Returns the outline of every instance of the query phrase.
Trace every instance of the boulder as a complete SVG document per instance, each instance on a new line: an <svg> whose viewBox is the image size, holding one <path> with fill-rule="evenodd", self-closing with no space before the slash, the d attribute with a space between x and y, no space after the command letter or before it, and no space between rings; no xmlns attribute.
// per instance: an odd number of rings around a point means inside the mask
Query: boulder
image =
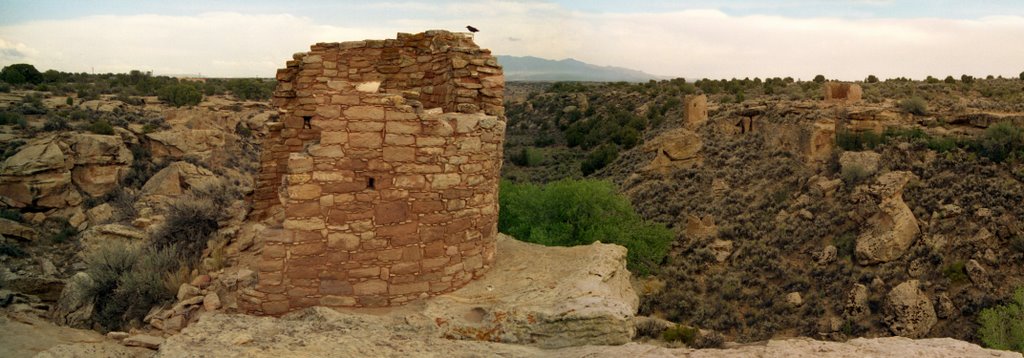
<svg viewBox="0 0 1024 358"><path fill-rule="evenodd" d="M909 280L898 285L888 293L884 307L884 321L889 327L893 334L910 338L920 338L926 336L938 319L931 300L920 288L918 280Z"/></svg>
<svg viewBox="0 0 1024 358"><path fill-rule="evenodd" d="M864 151L858 152L844 151L840 156L839 161L842 172L846 172L849 170L857 170L856 167L863 171L866 176L871 176L878 172L879 168L879 162L881 158L881 154L871 151Z"/></svg>
<svg viewBox="0 0 1024 358"><path fill-rule="evenodd" d="M71 174L69 170L72 164L65 156L57 142L52 138L47 138L30 143L23 147L14 155L4 161L0 166L0 202L8 206L19 208L29 206L59 208L77 204L81 202L81 196L71 188Z"/></svg>
<svg viewBox="0 0 1024 358"><path fill-rule="evenodd" d="M733 241L729 240L724 240L716 239L706 246L713 252L716 262L721 263L726 261L731 255L733 251L734 247Z"/></svg>
<svg viewBox="0 0 1024 358"><path fill-rule="evenodd" d="M832 245L827 245L816 257L818 265L827 265L835 261L837 257L838 253L837 247Z"/></svg>
<svg viewBox="0 0 1024 358"><path fill-rule="evenodd" d="M3 218L0 218L0 236L13 238L25 241L34 241L38 239L38 234L35 229L15 221Z"/></svg>
<svg viewBox="0 0 1024 358"><path fill-rule="evenodd" d="M223 147L226 141L226 133L219 129L197 129L180 128L171 130L155 132L147 134L154 158L162 158L166 157L175 158L181 158L187 155L193 155L203 158L208 158L213 150Z"/></svg>
<svg viewBox="0 0 1024 358"><path fill-rule="evenodd" d="M183 283L179 288L176 296L179 301L181 301L201 295L201 290L198 288L187 283Z"/></svg>
<svg viewBox="0 0 1024 358"><path fill-rule="evenodd" d="M882 174L878 179L878 184L871 187L872 191L880 198L879 211L868 220L869 228L858 237L855 249L856 257L860 263L866 265L892 261L903 255L920 233L920 229L913 213L902 199L902 190L908 181L916 178L913 173L900 171Z"/></svg>
<svg viewBox="0 0 1024 358"><path fill-rule="evenodd" d="M638 308L639 300L630 283L630 274L625 266L626 248L616 245L598 243L573 247L549 247L521 242L504 235L499 235L497 251L503 255L487 275L454 292L436 297L426 302L423 312L431 322L436 322L441 337L471 340L490 340L552 348L590 344L613 345L630 342L635 332L635 327L631 322Z"/></svg>
<svg viewBox="0 0 1024 358"><path fill-rule="evenodd" d="M221 300L216 292L209 292L204 298L203 302L203 306L206 311L213 311L219 309L221 306Z"/></svg>
<svg viewBox="0 0 1024 358"><path fill-rule="evenodd" d="M969 278L973 284L982 289L989 289L991 286L987 271L977 260L971 259L965 264L965 269Z"/></svg>
<svg viewBox="0 0 1024 358"><path fill-rule="evenodd" d="M83 166L76 166L72 171L72 179L75 185L79 188L86 194L92 197L99 197L108 193L113 189L117 187L120 181L129 170L128 166L118 165L87 165Z"/></svg>
<svg viewBox="0 0 1024 358"><path fill-rule="evenodd" d="M867 287L861 284L855 284L848 294L846 304L844 308L844 316L848 318L855 318L870 314L869 298L868 296L869 292Z"/></svg>
<svg viewBox="0 0 1024 358"><path fill-rule="evenodd" d="M92 226L80 234L79 239L82 245L81 253L89 252L110 241L119 241L128 244L138 244L143 242L149 237L146 233L135 228L119 224L104 224Z"/></svg>
<svg viewBox="0 0 1024 358"><path fill-rule="evenodd" d="M207 169L185 162L174 162L158 172L145 183L142 189L143 196L153 196L157 195L170 197L177 196L182 194L192 187L209 184L217 181L218 177L212 172Z"/></svg>
<svg viewBox="0 0 1024 358"><path fill-rule="evenodd" d="M6 159L0 166L0 176L27 176L42 172L57 170L67 170L65 156L61 150L59 145L52 139L31 143L23 147L16 153L12 156Z"/></svg>
<svg viewBox="0 0 1024 358"><path fill-rule="evenodd" d="M127 346L131 346L142 347L157 350L163 343L165 338L146 335L139 334L141 335L136 335L125 338L122 343Z"/></svg>
<svg viewBox="0 0 1024 358"><path fill-rule="evenodd" d="M91 298L85 297L85 293L93 283L93 279L85 272L78 272L68 280L64 288L59 297L56 305L51 313L51 317L56 324L78 328L90 328L92 324L92 316L94 307Z"/></svg>
<svg viewBox="0 0 1024 358"><path fill-rule="evenodd" d="M787 294L785 298L787 303L793 307L797 307L802 306L804 302L800 293L798 292L791 292Z"/></svg>

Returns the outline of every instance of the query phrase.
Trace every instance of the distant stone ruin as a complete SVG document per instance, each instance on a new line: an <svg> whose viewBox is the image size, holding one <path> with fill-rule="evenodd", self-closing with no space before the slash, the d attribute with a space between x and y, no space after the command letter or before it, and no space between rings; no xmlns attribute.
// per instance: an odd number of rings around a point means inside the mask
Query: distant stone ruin
<svg viewBox="0 0 1024 358"><path fill-rule="evenodd" d="M477 47L470 34L435 30L416 34L399 33L396 39L314 44L310 52L297 54L277 74L278 85L272 102L280 111L280 121L268 124L254 202L254 218L280 224L265 231L257 287L243 291L241 306L250 313L276 315L311 306L346 307L374 307L391 306L455 290L483 274L494 261L498 212L497 196L505 126L503 103L504 75L491 51Z"/></svg>
<svg viewBox="0 0 1024 358"><path fill-rule="evenodd" d="M827 101L836 101L859 102L862 98L862 90L860 86L856 84L835 82L826 82L824 88L824 99Z"/></svg>
<svg viewBox="0 0 1024 358"><path fill-rule="evenodd" d="M703 94L699 95L689 95L685 96L683 101L684 107L683 119L684 125L690 128L694 128L707 121L708 119L707 96Z"/></svg>

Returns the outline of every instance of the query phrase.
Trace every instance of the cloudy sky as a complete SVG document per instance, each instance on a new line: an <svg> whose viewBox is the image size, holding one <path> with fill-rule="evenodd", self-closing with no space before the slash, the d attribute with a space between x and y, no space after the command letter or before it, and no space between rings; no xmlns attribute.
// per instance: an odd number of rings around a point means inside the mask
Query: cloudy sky
<svg viewBox="0 0 1024 358"><path fill-rule="evenodd" d="M521 1L476 0L472 1L278 1L244 0L204 1L173 0L99 1L0 0L0 65L27 62L39 68L67 71L124 72L132 69L151 70L158 74L197 74L214 77L269 77L295 52L306 51L311 43L393 38L396 32L417 32L427 29L461 30L469 23L481 29L475 41L497 54L559 59L572 58L595 64L627 67L659 75L714 78L791 76L808 79L819 73L831 78L854 80L873 74L883 78L902 76L917 78L962 74L1016 76L1024 69L1024 0L809 0L613 1L609 0Z"/></svg>

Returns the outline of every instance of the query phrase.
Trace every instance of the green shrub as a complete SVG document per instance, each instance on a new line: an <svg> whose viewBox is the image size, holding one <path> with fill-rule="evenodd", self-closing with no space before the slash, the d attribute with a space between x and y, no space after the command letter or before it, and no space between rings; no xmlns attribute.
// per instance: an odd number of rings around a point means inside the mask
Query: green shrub
<svg viewBox="0 0 1024 358"><path fill-rule="evenodd" d="M0 72L0 79L10 84L20 84L25 83L38 84L42 82L43 78L42 74L32 65L28 64L13 64L3 68Z"/></svg>
<svg viewBox="0 0 1024 358"><path fill-rule="evenodd" d="M1024 72L1021 72L1019 76L1020 81L1021 80L1024 80Z"/></svg>
<svg viewBox="0 0 1024 358"><path fill-rule="evenodd" d="M813 82L818 83L823 83L827 80L826 79L824 75L818 74L820 75L816 75L813 79Z"/></svg>
<svg viewBox="0 0 1024 358"><path fill-rule="evenodd" d="M1014 249L1018 253L1024 254L1024 235L1014 235L1010 240L1010 247Z"/></svg>
<svg viewBox="0 0 1024 358"><path fill-rule="evenodd" d="M158 93L158 98L162 101L166 102L171 105L177 107L195 105L202 101L203 95L200 91L191 85L179 83L163 87Z"/></svg>
<svg viewBox="0 0 1024 358"><path fill-rule="evenodd" d="M511 235L520 240L552 246L569 246L590 244L595 241L622 245L628 249L628 265L630 270L641 275L645 275L654 272L665 256L673 236L672 232L662 225L644 221L634 210L628 199L617 193L611 182L595 180L572 180L564 179L541 186L527 183L519 184L502 181L499 199L500 203L499 226L500 231Z"/></svg>
<svg viewBox="0 0 1024 358"><path fill-rule="evenodd" d="M0 111L0 125L16 125L20 122L25 120L23 114L16 112L4 111Z"/></svg>
<svg viewBox="0 0 1024 358"><path fill-rule="evenodd" d="M844 150L851 151L860 151L868 149L872 149L885 142L885 137L871 131L856 132L846 130L836 131L836 145Z"/></svg>
<svg viewBox="0 0 1024 358"><path fill-rule="evenodd" d="M224 208L216 206L211 198L186 195L172 201L168 204L165 224L152 235L152 243L156 249L164 250L176 247L189 266L193 266L197 263L211 236L219 227L218 218L222 213Z"/></svg>
<svg viewBox="0 0 1024 358"><path fill-rule="evenodd" d="M100 119L92 122L88 125L87 130L91 132L96 134L107 135L112 135L115 133L112 125L107 121L103 119Z"/></svg>
<svg viewBox="0 0 1024 358"><path fill-rule="evenodd" d="M17 222L23 222L23 218L21 214L18 210L3 208L5 209L0 209L0 218L11 220Z"/></svg>
<svg viewBox="0 0 1024 358"><path fill-rule="evenodd" d="M978 335L980 339L987 347L1002 350L1010 350L1018 352L1024 352L1024 288L1017 288L1010 302L1005 304L982 310L979 316L979 324Z"/></svg>
<svg viewBox="0 0 1024 358"><path fill-rule="evenodd" d="M61 131L70 130L71 126L65 118L58 115L49 115L44 123L43 128L44 131Z"/></svg>
<svg viewBox="0 0 1024 358"><path fill-rule="evenodd" d="M8 93L11 91L11 87L9 84L5 83L0 83L0 93Z"/></svg>
<svg viewBox="0 0 1024 358"><path fill-rule="evenodd" d="M996 162L1001 162L1009 158L1016 153L1024 150L1024 131L1020 128L1015 126L1009 122L1001 122L988 127L981 139L980 143L981 154Z"/></svg>
<svg viewBox="0 0 1024 358"><path fill-rule="evenodd" d="M512 155L510 159L514 164L521 166L532 167L540 165L543 160L543 154L535 148L531 147L523 147L519 152Z"/></svg>
<svg viewBox="0 0 1024 358"><path fill-rule="evenodd" d="M842 257L852 258L855 252L857 236L852 233L845 233L841 235L832 239L833 244L837 249L837 256Z"/></svg>
<svg viewBox="0 0 1024 358"><path fill-rule="evenodd" d="M20 258L27 257L28 253L19 246L15 244L7 242L0 242L0 256L6 256L16 258Z"/></svg>
<svg viewBox="0 0 1024 358"><path fill-rule="evenodd" d="M859 165L850 165L842 167L841 176L842 180L848 185L852 186L861 183L865 179L869 178L871 173L868 173L866 169Z"/></svg>
<svg viewBox="0 0 1024 358"><path fill-rule="evenodd" d="M928 108L928 103L923 98L919 97L914 97L902 100L899 104L899 108L906 113L910 113L916 115L926 115Z"/></svg>
<svg viewBox="0 0 1024 358"><path fill-rule="evenodd" d="M967 282L968 278L966 273L965 264L962 260L957 260L943 267L942 272L944 277L948 279L951 284L958 284Z"/></svg>
<svg viewBox="0 0 1024 358"><path fill-rule="evenodd" d="M688 346L692 346L695 340L699 334L699 330L696 328L680 325L676 325L675 327L667 328L662 334L661 339L667 342L682 342Z"/></svg>
<svg viewBox="0 0 1024 358"><path fill-rule="evenodd" d="M121 330L129 321L142 319L154 305L173 300L175 295L164 286L164 278L181 268L176 254L172 249L164 250L145 249L119 241L108 241L84 257L86 272L93 281L83 292L83 301L90 301L94 304L93 319L106 330Z"/></svg>
<svg viewBox="0 0 1024 358"><path fill-rule="evenodd" d="M581 164L581 168L583 175L589 175L605 167L617 158L618 154L618 147L610 144L604 144L588 154L587 156Z"/></svg>
<svg viewBox="0 0 1024 358"><path fill-rule="evenodd" d="M232 79L227 82L226 87L236 98L243 100L266 100L270 98L274 86L276 86L276 81L264 81L257 79Z"/></svg>
<svg viewBox="0 0 1024 358"><path fill-rule="evenodd" d="M870 75L866 78L865 82L870 83L875 83L879 82L879 79L874 75Z"/></svg>
<svg viewBox="0 0 1024 358"><path fill-rule="evenodd" d="M927 147L932 150L942 153L950 151L957 148L957 143L954 138L946 137L929 137L927 140Z"/></svg>

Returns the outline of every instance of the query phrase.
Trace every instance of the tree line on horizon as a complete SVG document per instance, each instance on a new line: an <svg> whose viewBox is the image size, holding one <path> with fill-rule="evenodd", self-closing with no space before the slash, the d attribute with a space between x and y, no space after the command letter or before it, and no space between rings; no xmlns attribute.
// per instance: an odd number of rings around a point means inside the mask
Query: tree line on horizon
<svg viewBox="0 0 1024 358"><path fill-rule="evenodd" d="M183 106L199 104L204 96L229 94L241 100L254 100L259 101L269 99L277 82L271 79L247 78L226 79L210 78L199 81L186 80L168 76L155 76L149 71L132 70L127 73L111 73L97 74L65 72L50 69L41 73L32 64L11 64L0 70L0 92L8 92L13 88L27 89L51 92L60 95L74 95L81 100L99 99L100 95L115 95L117 99L130 104L140 105L144 102L140 97L155 96L173 106Z"/></svg>

